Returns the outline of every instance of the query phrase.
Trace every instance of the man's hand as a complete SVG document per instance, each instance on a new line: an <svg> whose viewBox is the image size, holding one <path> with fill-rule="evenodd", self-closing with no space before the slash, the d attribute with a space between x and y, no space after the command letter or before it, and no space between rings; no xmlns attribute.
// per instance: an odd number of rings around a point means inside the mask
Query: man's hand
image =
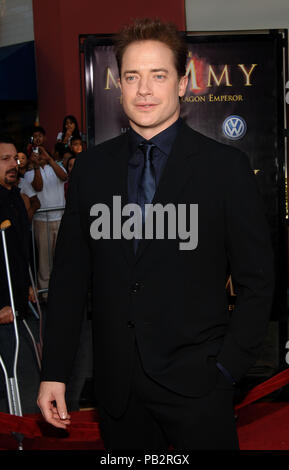
<svg viewBox="0 0 289 470"><path fill-rule="evenodd" d="M33 303L36 303L36 299L34 291L32 287L33 286L29 286L28 300Z"/></svg>
<svg viewBox="0 0 289 470"><path fill-rule="evenodd" d="M53 159L46 150L45 147L41 146L39 146L39 149L41 157L40 158L48 163L52 160L53 160Z"/></svg>
<svg viewBox="0 0 289 470"><path fill-rule="evenodd" d="M67 174L65 170L55 161L53 157L48 154L44 147L40 146L39 148L41 153L40 154L41 159L51 166L54 171L56 175L60 180L65 181L67 180Z"/></svg>
<svg viewBox="0 0 289 470"><path fill-rule="evenodd" d="M32 152L29 158L32 163L34 168L36 168L34 167L38 168L40 164L39 158L39 155L34 153L35 152Z"/></svg>
<svg viewBox="0 0 289 470"><path fill-rule="evenodd" d="M12 323L14 320L13 312L11 306L6 306L1 309L0 310L0 324L5 324Z"/></svg>
<svg viewBox="0 0 289 470"><path fill-rule="evenodd" d="M67 410L65 399L65 384L60 382L44 381L40 385L37 403L45 420L49 423L58 428L66 429L70 424L70 415L68 415Z"/></svg>

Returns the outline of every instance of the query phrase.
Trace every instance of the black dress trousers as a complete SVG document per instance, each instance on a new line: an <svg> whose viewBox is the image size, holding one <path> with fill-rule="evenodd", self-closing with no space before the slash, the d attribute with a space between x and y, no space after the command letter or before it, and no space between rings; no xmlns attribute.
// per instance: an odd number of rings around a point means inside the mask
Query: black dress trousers
<svg viewBox="0 0 289 470"><path fill-rule="evenodd" d="M233 408L234 388L219 370L216 386L209 394L197 398L185 397L175 393L162 386L150 378L143 369L140 356L136 347L135 352L134 371L130 395L125 413L120 418L116 419L110 416L99 403L100 429L106 450L156 450L165 451L171 448L175 450L238 450L239 447Z"/></svg>

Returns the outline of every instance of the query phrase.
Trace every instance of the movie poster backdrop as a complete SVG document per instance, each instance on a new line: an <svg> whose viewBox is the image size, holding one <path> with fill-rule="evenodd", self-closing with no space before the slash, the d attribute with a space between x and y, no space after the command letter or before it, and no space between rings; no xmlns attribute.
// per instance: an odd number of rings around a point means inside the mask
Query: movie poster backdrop
<svg viewBox="0 0 289 470"><path fill-rule="evenodd" d="M264 200L271 231L275 254L277 278L275 303L272 312L272 319L277 319L286 313L285 301L287 282L286 233L284 121L284 104L282 79L283 67L282 34L276 30L266 34L243 34L200 36L186 34L188 45L188 55L186 72L189 78L186 94L181 100L181 117L194 129L218 141L238 148L247 154ZM119 76L111 37L88 37L84 42L87 143L92 146L127 131L129 124L121 106L121 94L118 82ZM235 298L234 288L229 278L227 287L232 309Z"/></svg>

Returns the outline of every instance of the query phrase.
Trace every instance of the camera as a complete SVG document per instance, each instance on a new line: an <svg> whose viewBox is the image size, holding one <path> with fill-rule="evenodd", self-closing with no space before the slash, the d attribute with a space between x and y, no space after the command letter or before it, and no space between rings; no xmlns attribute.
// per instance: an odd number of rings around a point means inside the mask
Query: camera
<svg viewBox="0 0 289 470"><path fill-rule="evenodd" d="M36 147L32 147L32 152L35 154L39 154L39 148L37 145Z"/></svg>

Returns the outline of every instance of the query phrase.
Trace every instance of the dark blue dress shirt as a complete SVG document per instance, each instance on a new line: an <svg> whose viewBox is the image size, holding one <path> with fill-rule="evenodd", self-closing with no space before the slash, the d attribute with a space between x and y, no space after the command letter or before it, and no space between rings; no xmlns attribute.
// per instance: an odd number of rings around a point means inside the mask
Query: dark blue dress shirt
<svg viewBox="0 0 289 470"><path fill-rule="evenodd" d="M155 170L156 182L156 187L157 187L171 151L173 143L177 135L181 121L181 117L178 120L166 129L158 134L148 141L147 141L130 127L129 133L130 145L130 156L128 164L128 203L137 203L138 199L138 188L144 164L144 156L142 151L139 147L140 143L145 142L153 143L156 147L153 154L153 165Z"/></svg>

